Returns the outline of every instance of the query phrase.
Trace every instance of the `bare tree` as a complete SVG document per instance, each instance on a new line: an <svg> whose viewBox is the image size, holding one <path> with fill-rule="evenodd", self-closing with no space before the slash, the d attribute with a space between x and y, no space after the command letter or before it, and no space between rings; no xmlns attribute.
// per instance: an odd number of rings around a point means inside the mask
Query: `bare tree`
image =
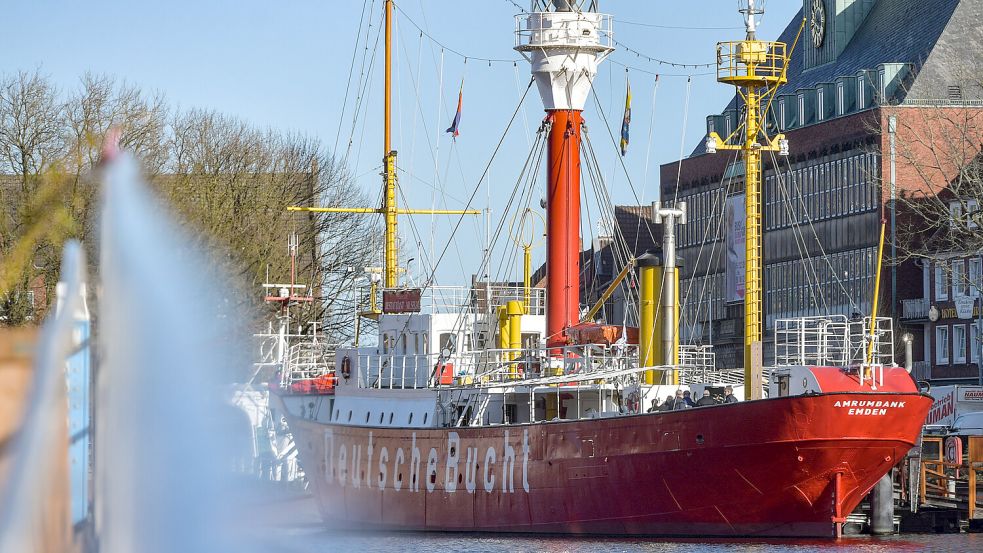
<svg viewBox="0 0 983 553"><path fill-rule="evenodd" d="M885 109L885 119L894 116L896 120L896 162L898 178L898 218L897 241L901 260L915 258L932 259L943 253L974 252L983 251L983 172L981 153L983 146L983 109L976 107L963 107L942 105L908 109L896 113Z"/></svg>
<svg viewBox="0 0 983 553"><path fill-rule="evenodd" d="M212 252L215 265L236 276L219 301L250 307L263 318L261 283L267 278L281 280L289 277L288 236L296 232L301 241L297 278L319 298L300 315L302 319L322 321L333 340L351 336L354 281L375 256L370 237L378 220L364 215L341 214L328 216L286 211L292 205L364 205L366 201L353 184L345 168L324 152L319 142L307 137L257 128L241 120L206 110L172 111L160 94L148 95L136 87L107 76L88 74L82 76L77 89L63 95L38 71L0 78L0 260L0 320L5 324L20 324L32 315L26 292L39 285L51 293L57 278L61 244L69 237L91 244L97 184L93 174L106 133L111 127L121 130L121 144L139 157L153 186Z"/></svg>

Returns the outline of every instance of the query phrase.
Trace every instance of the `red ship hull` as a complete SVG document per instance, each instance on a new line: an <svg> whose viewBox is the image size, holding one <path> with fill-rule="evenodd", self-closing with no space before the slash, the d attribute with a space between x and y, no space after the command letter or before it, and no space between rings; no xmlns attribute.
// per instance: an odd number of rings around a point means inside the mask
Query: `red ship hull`
<svg viewBox="0 0 983 553"><path fill-rule="evenodd" d="M597 419L520 425L441 429L373 428L289 420L324 521L331 525L391 530L697 536L836 537L838 526L885 473L915 444L932 398L916 393L832 393L778 398L679 411Z"/></svg>

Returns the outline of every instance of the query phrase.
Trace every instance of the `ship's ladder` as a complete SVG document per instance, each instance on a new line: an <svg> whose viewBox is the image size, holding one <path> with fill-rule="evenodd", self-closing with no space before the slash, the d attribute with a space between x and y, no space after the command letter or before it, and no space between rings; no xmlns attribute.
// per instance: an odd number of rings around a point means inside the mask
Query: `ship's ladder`
<svg viewBox="0 0 983 553"><path fill-rule="evenodd" d="M467 419L470 408L471 410L475 404L475 399L477 394L469 394L458 416L454 426L459 427L463 426L464 422Z"/></svg>
<svg viewBox="0 0 983 553"><path fill-rule="evenodd" d="M471 419L469 425L472 426L481 426L491 398L489 394L481 394L480 396L476 395L472 396L475 400L477 406Z"/></svg>

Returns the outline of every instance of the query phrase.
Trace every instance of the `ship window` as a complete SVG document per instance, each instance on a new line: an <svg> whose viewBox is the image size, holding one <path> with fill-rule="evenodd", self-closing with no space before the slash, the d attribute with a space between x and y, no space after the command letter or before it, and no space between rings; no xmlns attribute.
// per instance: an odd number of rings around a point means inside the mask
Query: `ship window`
<svg viewBox="0 0 983 553"><path fill-rule="evenodd" d="M334 418L336 421L340 419L340 410L338 409L336 409L335 413Z"/></svg>
<svg viewBox="0 0 983 553"><path fill-rule="evenodd" d="M403 350L399 353L406 354L407 352L408 338L406 334L407 333L402 333L401 340L401 350Z"/></svg>
<svg viewBox="0 0 983 553"><path fill-rule="evenodd" d="M439 339L440 350L442 351L446 349L453 353L456 349L456 335L453 333L441 333Z"/></svg>
<svg viewBox="0 0 983 553"><path fill-rule="evenodd" d="M380 426L383 423L384 419L384 413L382 412L380 412L379 421Z"/></svg>
<svg viewBox="0 0 983 553"><path fill-rule="evenodd" d="M387 422L391 425L393 422L394 413L390 412L389 417L389 421Z"/></svg>
<svg viewBox="0 0 983 553"><path fill-rule="evenodd" d="M367 412L365 418L365 423L368 423L370 418L370 412Z"/></svg>
<svg viewBox="0 0 983 553"><path fill-rule="evenodd" d="M408 419L408 424L412 425L413 417L413 413L410 413Z"/></svg>
<svg viewBox="0 0 983 553"><path fill-rule="evenodd" d="M348 417L348 422L350 422L352 418L352 410L349 410Z"/></svg>
<svg viewBox="0 0 983 553"><path fill-rule="evenodd" d="M424 416L423 420L423 424L426 425L427 423L428 417L428 413L425 413Z"/></svg>

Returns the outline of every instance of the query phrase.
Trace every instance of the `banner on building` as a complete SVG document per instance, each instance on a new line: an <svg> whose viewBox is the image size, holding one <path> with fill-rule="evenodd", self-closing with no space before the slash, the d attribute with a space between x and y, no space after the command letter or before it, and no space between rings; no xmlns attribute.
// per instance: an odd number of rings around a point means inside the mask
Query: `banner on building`
<svg viewBox="0 0 983 553"><path fill-rule="evenodd" d="M745 222L746 218L745 203L745 194L738 194L727 198L724 216L725 229L726 233L725 300L729 302L740 302L744 300L745 292L745 265L746 261L745 248Z"/></svg>

